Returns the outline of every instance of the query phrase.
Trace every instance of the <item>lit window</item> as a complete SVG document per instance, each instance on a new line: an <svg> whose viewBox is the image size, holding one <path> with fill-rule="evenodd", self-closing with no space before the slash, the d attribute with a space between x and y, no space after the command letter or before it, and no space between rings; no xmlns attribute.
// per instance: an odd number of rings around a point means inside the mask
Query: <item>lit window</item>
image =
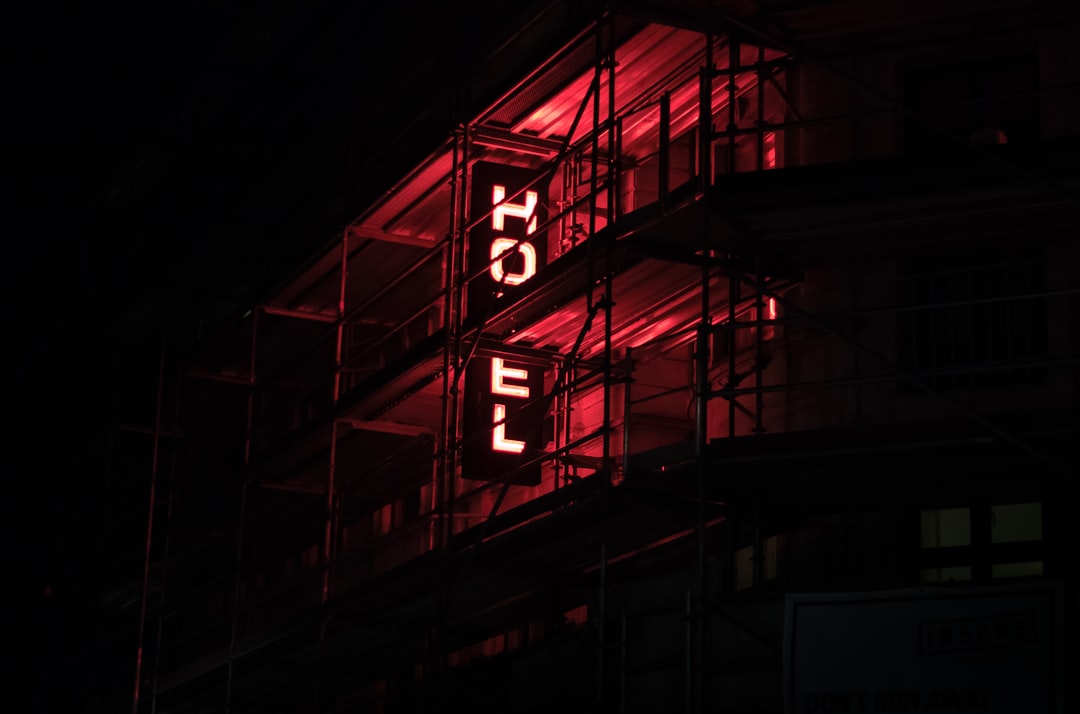
<svg viewBox="0 0 1080 714"><path fill-rule="evenodd" d="M925 509L920 513L923 556L922 583L933 583L1041 576L1044 571L1042 548L1042 503L1029 502L940 509Z"/></svg>
<svg viewBox="0 0 1080 714"><path fill-rule="evenodd" d="M991 543L1009 543L1042 540L1042 504L1038 502L991 506Z"/></svg>
<svg viewBox="0 0 1080 714"><path fill-rule="evenodd" d="M736 550L734 554L734 587L736 591L754 587L755 550L754 546L750 545ZM771 536L762 540L762 552L760 568L761 582L769 582L776 579L779 545L779 536Z"/></svg>
<svg viewBox="0 0 1080 714"><path fill-rule="evenodd" d="M736 590L742 590L752 587L753 583L754 553L754 549L752 545L737 549L734 554L734 584Z"/></svg>
<svg viewBox="0 0 1080 714"><path fill-rule="evenodd" d="M1027 577L1040 576L1043 574L1043 561L1027 561L1029 562L1007 563L996 563L992 565L991 574L993 578Z"/></svg>
<svg viewBox="0 0 1080 714"><path fill-rule="evenodd" d="M921 582L926 583L960 582L972 580L972 566L952 566L948 567L923 569L921 575Z"/></svg>
<svg viewBox="0 0 1080 714"><path fill-rule="evenodd" d="M967 546L971 544L971 515L970 508L934 509L921 511L921 544L923 548Z"/></svg>

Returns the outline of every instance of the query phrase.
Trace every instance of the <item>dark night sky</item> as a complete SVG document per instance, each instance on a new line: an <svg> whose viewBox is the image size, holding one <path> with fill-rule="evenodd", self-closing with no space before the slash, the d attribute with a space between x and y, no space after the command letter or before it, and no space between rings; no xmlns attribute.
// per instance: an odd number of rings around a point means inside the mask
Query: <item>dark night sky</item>
<svg viewBox="0 0 1080 714"><path fill-rule="evenodd" d="M127 0L105 3L20 3L5 11L4 210L2 401L8 424L3 470L10 487L5 499L11 558L19 571L17 594L31 604L32 668L37 668L41 691L51 689L50 669L73 671L68 701L54 691L36 709L73 705L97 674L79 667L101 654L94 643L104 627L102 601L111 579L139 577L128 564L141 558L139 539L118 540L108 525L125 508L136 526L145 516L145 503L116 501L106 464L115 403L129 394L131 377L154 372L153 332L162 322L174 335L191 336L194 307L212 319L244 309L299 265L404 171L450 134L455 68L482 58L513 23L504 4L475 0L499 25L454 22L430 11L429 3L262 2L138 3ZM128 667L132 653L121 647L117 667ZM145 397L154 387L145 378L135 390Z"/></svg>
<svg viewBox="0 0 1080 714"><path fill-rule="evenodd" d="M287 194L300 177L289 177L290 147L311 142L315 108L309 104L319 66L336 66L318 47L330 38L335 12L328 3L303 4L312 9L276 14L256 7L213 3L165 6L130 3L106 3L59 9L35 4L20 6L9 20L5 131L8 172L5 200L19 230L9 234L5 287L21 298L15 328L26 338L47 327L72 298L88 299L114 316L125 310L139 312L138 297L163 286L184 297L220 296L223 274L232 274L236 266L210 265L237 259L225 244L240 246L272 219L281 220L282 209L256 195L275 179L274 190ZM292 164L309 185L328 180L341 167ZM358 104L332 91L323 94L323 108L357 116Z"/></svg>
<svg viewBox="0 0 1080 714"><path fill-rule="evenodd" d="M30 602L31 657L22 659L40 676L36 711L75 706L83 692L123 678L134 657L126 640L112 649L97 644L109 625L106 601L113 582L137 578L141 541L130 537L147 512L137 491L117 491L106 466L113 405L134 390L152 391L154 383L124 384L139 368L151 375L155 352L144 349L163 312L167 329L181 336L191 333L181 317L196 308L218 315L252 300L332 235L385 175L359 182L357 171L378 152L409 152L384 140L367 147L354 136L384 129L385 123L364 118L368 109L382 105L399 72L414 73L423 59L415 53L384 64L371 61L385 48L387 19L370 14L360 21L332 3L297 3L286 12L270 12L276 3L114 3L61 6L23 4L7 10L5 21L5 220L3 398L7 422L4 470L11 486L4 500L19 600ZM51 676L66 670L63 695Z"/></svg>
<svg viewBox="0 0 1080 714"><path fill-rule="evenodd" d="M89 385L86 377L112 365L123 341L164 312L168 328L183 336L195 328L183 321L196 310L213 319L250 305L323 244L408 165L446 135L448 112L431 112L428 94L449 95L445 72L456 60L442 22L408 10L327 1L296 3L109 3L60 7L38 4L17 5L5 17L6 77L4 114L6 247L3 275L5 400L25 396L36 404ZM408 129L428 129L425 141L405 141ZM411 36L393 37L408 19Z"/></svg>
<svg viewBox="0 0 1080 714"><path fill-rule="evenodd" d="M166 14L155 4L119 3L58 5L26 2L5 11L4 185L5 255L3 262L3 404L6 418L4 472L10 486L4 500L17 603L31 605L19 614L30 655L17 658L37 676L32 709L42 711L75 705L86 690L112 679L108 660L121 655L96 646L105 623L100 607L103 576L111 559L101 526L108 494L103 461L115 376L110 368L120 335L111 316L123 302L137 303L147 294L146 274L159 274L164 250L141 245L148 234L138 196L125 182L135 168L179 144L179 120L189 109L206 68L204 54L215 33L194 12ZM155 231L154 240L177 239L174 230ZM144 199L156 190L147 179ZM53 677L65 671L63 685Z"/></svg>
<svg viewBox="0 0 1080 714"><path fill-rule="evenodd" d="M427 2L374 5L336 1L139 4L127 1L62 8L39 4L18 5L6 18L5 207L9 226L4 276L6 310L5 331L30 345L74 304L99 311L93 321L126 324L162 302L200 302L207 312L252 302L308 256L448 134L453 124L449 101L458 90L455 68L480 61L519 20L501 3L471 0L469 21L459 21L455 3L440 4L438 13ZM21 348L4 355L5 374L26 358Z"/></svg>

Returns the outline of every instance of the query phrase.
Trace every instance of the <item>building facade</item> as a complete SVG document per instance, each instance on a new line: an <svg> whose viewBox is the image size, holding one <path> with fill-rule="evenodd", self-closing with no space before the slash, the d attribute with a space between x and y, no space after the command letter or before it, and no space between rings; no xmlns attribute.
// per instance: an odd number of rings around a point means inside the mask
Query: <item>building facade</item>
<svg viewBox="0 0 1080 714"><path fill-rule="evenodd" d="M136 709L165 712L662 711L786 712L1003 710L1062 712L1076 692L1062 677L1076 663L1077 534L1068 496L1079 467L1073 441L1080 432L1080 171L1080 21L1068 3L792 3L616 3L566 35L562 47L474 114L262 300L181 352L179 378L160 385L153 426L129 440L156 480L139 617ZM921 644L911 655L888 627L909 621Z"/></svg>

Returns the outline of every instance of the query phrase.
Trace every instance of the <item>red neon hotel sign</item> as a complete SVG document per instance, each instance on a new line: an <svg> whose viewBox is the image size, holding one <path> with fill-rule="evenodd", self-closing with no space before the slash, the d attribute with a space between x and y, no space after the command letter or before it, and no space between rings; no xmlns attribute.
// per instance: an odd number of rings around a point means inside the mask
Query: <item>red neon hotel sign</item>
<svg viewBox="0 0 1080 714"><path fill-rule="evenodd" d="M550 363L550 354L496 345L478 350L466 370L462 457L463 477L490 481L512 471L512 483L537 484L542 476L539 463L524 468L520 467L540 455L545 443L543 397L545 371ZM480 161L473 167L470 207L473 218L484 217L469 231L468 242L470 276L466 322L489 318L500 301L510 302L524 290L524 286L546 263L546 232L537 231L544 219L539 187L528 184L537 174L532 170Z"/></svg>
<svg viewBox="0 0 1080 714"><path fill-rule="evenodd" d="M546 264L546 232L536 231L545 218L539 188L528 184L537 174L533 170L479 161L474 167L472 174L471 217L485 217L469 231L468 242L470 275L474 276L468 288L468 317L475 321L490 315L493 301L511 300L523 290L522 286Z"/></svg>
<svg viewBox="0 0 1080 714"><path fill-rule="evenodd" d="M535 486L541 480L540 463L521 468L526 463L541 455L547 439L544 404L544 377L551 358L548 353L500 346L479 349L467 368L462 457L463 476L474 480L491 480L513 471L510 482Z"/></svg>

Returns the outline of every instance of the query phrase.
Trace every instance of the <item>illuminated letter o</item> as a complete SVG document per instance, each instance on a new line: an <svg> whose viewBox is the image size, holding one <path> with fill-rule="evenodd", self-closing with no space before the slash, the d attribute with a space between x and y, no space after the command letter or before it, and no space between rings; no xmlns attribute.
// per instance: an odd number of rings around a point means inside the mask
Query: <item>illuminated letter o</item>
<svg viewBox="0 0 1080 714"><path fill-rule="evenodd" d="M535 248L529 243L522 241L519 245L517 240L502 237L492 240L490 256L493 261L506 251L518 246L518 250L524 257L524 267L522 273L505 273L505 280L503 264L505 257L492 264L490 268L490 274L495 281L509 285L520 285L535 275L537 267L537 258Z"/></svg>

